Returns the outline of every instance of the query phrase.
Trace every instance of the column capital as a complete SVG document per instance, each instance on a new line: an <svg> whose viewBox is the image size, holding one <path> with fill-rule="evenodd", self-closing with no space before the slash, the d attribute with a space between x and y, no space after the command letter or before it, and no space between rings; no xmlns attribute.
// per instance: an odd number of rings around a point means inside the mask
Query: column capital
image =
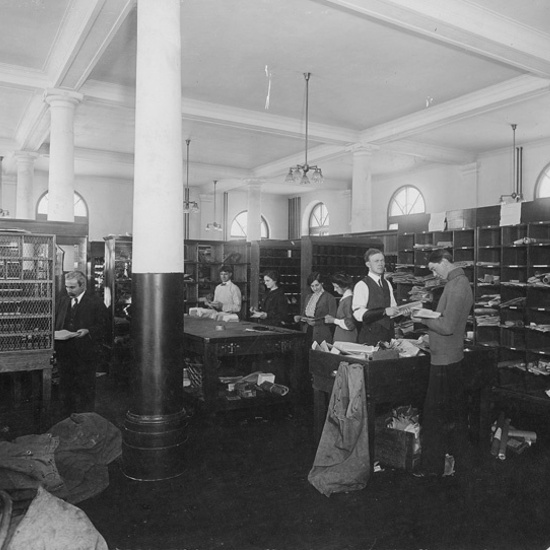
<svg viewBox="0 0 550 550"><path fill-rule="evenodd" d="M14 157L16 160L17 164L28 162L34 162L40 155L39 153L30 151L19 150L14 152Z"/></svg>
<svg viewBox="0 0 550 550"><path fill-rule="evenodd" d="M375 152L379 151L380 147L376 145L372 144L355 143L351 145L346 149L354 155L359 155L372 156Z"/></svg>
<svg viewBox="0 0 550 550"><path fill-rule="evenodd" d="M83 94L76 92L72 90L56 88L49 88L44 91L43 96L43 100L51 106L55 103L56 104L77 105L82 101L84 97Z"/></svg>

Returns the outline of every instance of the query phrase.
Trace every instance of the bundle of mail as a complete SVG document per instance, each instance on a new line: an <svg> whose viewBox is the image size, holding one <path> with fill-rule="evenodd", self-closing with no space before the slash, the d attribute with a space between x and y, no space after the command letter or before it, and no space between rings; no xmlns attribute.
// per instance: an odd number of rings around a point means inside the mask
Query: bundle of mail
<svg viewBox="0 0 550 550"><path fill-rule="evenodd" d="M396 350L400 357L413 357L419 354L421 349L419 345L423 343L419 340L401 339L393 339L388 343L380 343L375 346L350 342L335 341L332 345L324 341L320 343L313 342L311 349L339 355L349 355L361 359L370 359L374 353L383 350Z"/></svg>
<svg viewBox="0 0 550 550"><path fill-rule="evenodd" d="M189 309L189 315L193 317L204 318L212 319L216 321L231 322L238 322L239 320L238 315L231 313L219 312L209 308L193 307Z"/></svg>

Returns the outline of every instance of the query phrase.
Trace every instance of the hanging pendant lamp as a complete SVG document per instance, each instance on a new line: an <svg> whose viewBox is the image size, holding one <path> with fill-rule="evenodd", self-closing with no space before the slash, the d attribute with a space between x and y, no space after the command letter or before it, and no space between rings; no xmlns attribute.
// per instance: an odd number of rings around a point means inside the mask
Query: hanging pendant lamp
<svg viewBox="0 0 550 550"><path fill-rule="evenodd" d="M315 165L309 165L307 156L308 152L309 98L309 80L312 73L304 73L306 85L305 125L305 159L304 164L300 164L290 167L287 175L285 179L285 183L298 183L302 185L308 185L313 184L318 185L323 183L323 177L321 168ZM308 172L311 172L311 181L308 176Z"/></svg>
<svg viewBox="0 0 550 550"><path fill-rule="evenodd" d="M208 223L206 226L206 231L222 231L222 226L217 221L217 216L216 211L217 213L216 200L216 192L217 180L213 180L214 188L214 193L213 197L214 205L214 220L212 223Z"/></svg>

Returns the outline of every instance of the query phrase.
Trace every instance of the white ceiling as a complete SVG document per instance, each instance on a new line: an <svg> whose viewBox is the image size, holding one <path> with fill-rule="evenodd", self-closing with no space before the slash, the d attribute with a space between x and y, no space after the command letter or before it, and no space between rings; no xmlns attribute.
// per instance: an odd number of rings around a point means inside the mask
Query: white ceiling
<svg viewBox="0 0 550 550"><path fill-rule="evenodd" d="M373 168L374 175L401 171L429 162L462 164L474 161L479 154L509 146L512 137L511 124L516 123L518 144L550 138L550 36L550 1L533 0L497 0L181 0L183 139L190 139L190 184L210 190L214 178L226 189L242 185L246 178L259 177L280 183L268 190L293 195L305 189L280 184L289 166L304 161L305 72L310 72L308 160L322 166L328 188L348 188L352 171L351 148L357 144L374 145ZM85 96L75 116L76 173L132 179L133 170L136 0L0 0L0 154L5 155L4 173L15 174L15 150L41 151L36 168L48 168L49 114L42 97L44 89L58 87L77 90Z"/></svg>

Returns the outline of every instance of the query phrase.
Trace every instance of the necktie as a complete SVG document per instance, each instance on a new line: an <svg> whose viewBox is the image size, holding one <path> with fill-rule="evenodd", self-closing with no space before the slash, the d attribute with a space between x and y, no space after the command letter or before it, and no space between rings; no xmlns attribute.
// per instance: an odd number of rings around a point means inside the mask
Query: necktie
<svg viewBox="0 0 550 550"><path fill-rule="evenodd" d="M379 285L382 290L383 288L382 278L379 278Z"/></svg>
<svg viewBox="0 0 550 550"><path fill-rule="evenodd" d="M75 298L73 298L72 301L71 305L71 309L74 311L76 308L78 304L78 300Z"/></svg>

